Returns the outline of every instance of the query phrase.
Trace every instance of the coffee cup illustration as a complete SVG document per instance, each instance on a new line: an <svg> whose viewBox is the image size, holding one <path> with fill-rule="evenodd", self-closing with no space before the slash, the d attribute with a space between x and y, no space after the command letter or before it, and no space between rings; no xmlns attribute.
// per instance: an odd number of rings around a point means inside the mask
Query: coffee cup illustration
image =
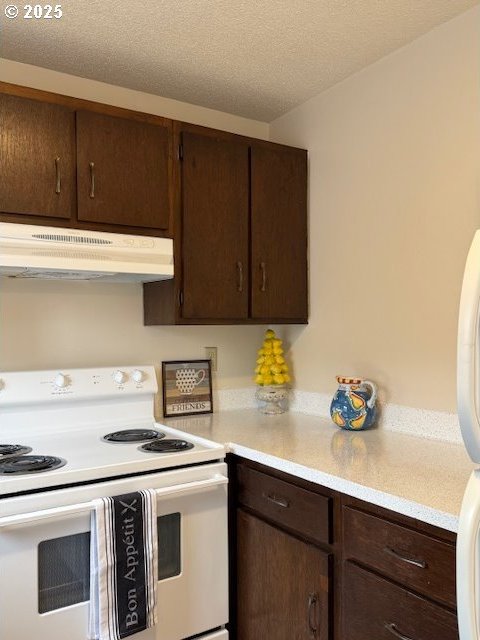
<svg viewBox="0 0 480 640"><path fill-rule="evenodd" d="M204 369L196 370L192 368L188 369L178 369L176 372L176 387L182 395L190 395L194 392L195 387L202 383L206 376L206 372Z"/></svg>

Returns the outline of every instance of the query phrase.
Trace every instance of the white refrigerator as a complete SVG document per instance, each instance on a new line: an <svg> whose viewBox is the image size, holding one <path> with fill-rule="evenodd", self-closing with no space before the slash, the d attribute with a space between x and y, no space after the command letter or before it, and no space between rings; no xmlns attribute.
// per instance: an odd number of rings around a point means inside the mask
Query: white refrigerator
<svg viewBox="0 0 480 640"><path fill-rule="evenodd" d="M457 356L457 409L464 443L471 458L478 467L472 473L467 486L462 505L457 542L457 604L460 640L480 640L480 485L480 231L476 231L467 259L462 288L459 316Z"/></svg>

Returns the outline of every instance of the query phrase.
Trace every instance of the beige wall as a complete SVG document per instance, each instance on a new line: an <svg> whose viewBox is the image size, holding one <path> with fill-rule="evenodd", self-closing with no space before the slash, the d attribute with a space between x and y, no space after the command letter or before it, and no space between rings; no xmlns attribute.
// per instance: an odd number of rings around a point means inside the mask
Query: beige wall
<svg viewBox="0 0 480 640"><path fill-rule="evenodd" d="M308 327L287 330L296 376L296 386L305 390L334 391L336 374L368 376L380 383L383 398L400 404L455 411L455 352L457 312L464 261L474 230L480 226L479 180L480 176L480 7L475 7L271 123L271 139L308 148L310 156L310 253L311 319Z"/></svg>
<svg viewBox="0 0 480 640"><path fill-rule="evenodd" d="M205 357L203 346L218 346L219 369L216 380L218 388L250 385L256 349L263 333L263 327L144 327L142 319L142 285L44 281L18 281L2 279L0 283L0 370L13 370L149 363L158 364L161 360ZM247 135L268 138L268 124L199 107L26 65L3 60L0 64L0 80L158 114Z"/></svg>
<svg viewBox="0 0 480 640"><path fill-rule="evenodd" d="M217 387L250 386L257 346L263 331L262 327L144 327L142 317L142 287L136 284L120 284L2 279L1 284L0 307L0 370L48 369L89 366L105 366L127 364L158 364L163 360L198 358L205 357L203 346L218 346L219 369L217 378Z"/></svg>

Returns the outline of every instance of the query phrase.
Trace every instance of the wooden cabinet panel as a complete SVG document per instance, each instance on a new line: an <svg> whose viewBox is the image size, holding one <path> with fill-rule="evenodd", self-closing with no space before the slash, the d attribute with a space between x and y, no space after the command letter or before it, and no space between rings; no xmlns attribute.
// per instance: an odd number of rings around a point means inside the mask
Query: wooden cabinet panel
<svg viewBox="0 0 480 640"><path fill-rule="evenodd" d="M307 289L307 159L305 151L276 145L253 145L251 149L251 193L252 279L251 314L254 319L295 319L306 321L308 314Z"/></svg>
<svg viewBox="0 0 480 640"><path fill-rule="evenodd" d="M261 639L276 640L326 640L329 636L329 555L269 525L257 518L237 509L237 550L238 580L237 584L238 640L257 640Z"/></svg>
<svg viewBox="0 0 480 640"><path fill-rule="evenodd" d="M4 213L55 218L67 220L71 218L75 209L75 120L73 111L61 106L0 93L0 211Z"/></svg>
<svg viewBox="0 0 480 640"><path fill-rule="evenodd" d="M176 281L173 288L163 283L148 284L144 289L145 324L253 324L273 322L306 323L308 316L307 285L307 232L306 199L307 186L306 151L177 122L174 126L174 135L180 146L182 157L178 178L175 165L175 182L181 193L175 208L178 213L176 228Z"/></svg>
<svg viewBox="0 0 480 640"><path fill-rule="evenodd" d="M456 617L453 613L418 596L347 561L345 568L345 576L343 610L343 640L398 640L403 637L413 640L458 640L458 631Z"/></svg>
<svg viewBox="0 0 480 640"><path fill-rule="evenodd" d="M374 569L414 590L451 607L456 606L455 576L455 546L402 526L346 506L344 510L344 550L345 558L354 559Z"/></svg>
<svg viewBox="0 0 480 640"><path fill-rule="evenodd" d="M183 266L183 300L182 317L189 319L243 319L248 317L248 291L249 283L248 260L248 146L233 140L223 139L205 135L184 132L182 136L183 151L182 174L182 244Z"/></svg>
<svg viewBox="0 0 480 640"><path fill-rule="evenodd" d="M318 542L328 544L331 540L331 499L242 465L238 465L237 470L238 504L246 506L260 513L268 519Z"/></svg>
<svg viewBox="0 0 480 640"><path fill-rule="evenodd" d="M78 221L158 229L168 229L170 214L169 174L170 132L168 127L86 111L80 111L76 113L77 133Z"/></svg>

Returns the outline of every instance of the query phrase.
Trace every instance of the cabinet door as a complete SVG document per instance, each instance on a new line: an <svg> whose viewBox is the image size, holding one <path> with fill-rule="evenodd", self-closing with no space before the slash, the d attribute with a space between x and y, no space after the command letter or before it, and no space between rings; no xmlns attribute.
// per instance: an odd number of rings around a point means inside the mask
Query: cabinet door
<svg viewBox="0 0 480 640"><path fill-rule="evenodd" d="M251 173L252 297L252 319L278 319L306 321L308 313L307 302L307 223L306 206L307 176L306 151L278 146L254 145L251 150Z"/></svg>
<svg viewBox="0 0 480 640"><path fill-rule="evenodd" d="M78 221L156 229L167 229L169 225L169 160L170 132L167 126L109 116L92 112L79 111L76 115L77 131Z"/></svg>
<svg viewBox="0 0 480 640"><path fill-rule="evenodd" d="M182 136L183 148L182 177L182 243L183 265L183 317L189 319L245 319L248 315L248 288L249 284L248 259L248 146L234 140L216 138L210 136L184 132Z"/></svg>
<svg viewBox="0 0 480 640"><path fill-rule="evenodd" d="M238 509L237 514L237 598L238 640L326 640L329 636L329 598L328 555L314 547L295 538Z"/></svg>
<svg viewBox="0 0 480 640"><path fill-rule="evenodd" d="M71 218L75 208L75 123L73 111L61 106L4 94L0 94L0 212L5 213L65 219Z"/></svg>

